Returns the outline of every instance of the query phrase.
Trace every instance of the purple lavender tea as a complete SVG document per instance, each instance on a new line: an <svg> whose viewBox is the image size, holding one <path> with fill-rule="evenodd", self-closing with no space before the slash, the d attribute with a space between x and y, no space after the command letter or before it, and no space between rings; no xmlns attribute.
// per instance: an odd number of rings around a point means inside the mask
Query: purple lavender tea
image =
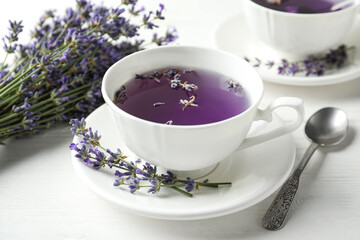
<svg viewBox="0 0 360 240"><path fill-rule="evenodd" d="M115 93L114 102L119 108L132 115L142 119L158 123L178 125L194 125L211 123L227 119L239 114L246 110L249 106L249 102L244 91L239 83L220 74L213 72L202 70L189 70L182 68L173 68L161 69L142 74L137 74L134 79L127 82Z"/></svg>
<svg viewBox="0 0 360 240"><path fill-rule="evenodd" d="M283 0L279 1L269 0L251 0L254 2L262 6L272 9L285 12L294 13L324 13L333 11L331 9L333 5L342 1L344 0Z"/></svg>

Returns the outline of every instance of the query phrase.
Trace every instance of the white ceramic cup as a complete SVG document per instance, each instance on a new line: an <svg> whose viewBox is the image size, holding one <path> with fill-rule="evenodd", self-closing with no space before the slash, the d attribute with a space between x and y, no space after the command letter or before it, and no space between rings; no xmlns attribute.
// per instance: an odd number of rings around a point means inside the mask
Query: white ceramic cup
<svg viewBox="0 0 360 240"><path fill-rule="evenodd" d="M251 33L267 45L277 50L303 57L306 56L319 53L336 47L346 35L350 29L357 15L359 7L359 0L354 0L352 5L341 10L325 13L315 13L311 14L291 13L270 9L262 6L250 0L244 0L243 5L243 10L248 27Z"/></svg>
<svg viewBox="0 0 360 240"><path fill-rule="evenodd" d="M137 52L122 59L109 68L103 79L102 88L102 94L110 110L128 148L141 158L153 164L175 171L191 171L207 168L220 162L240 147L248 147L290 132L296 129L303 122L303 100L296 98L284 97L276 100L263 110L257 109L263 94L263 83L256 71L243 59L225 52L211 49L187 46L168 46ZM127 113L116 106L113 101L114 94L123 84L138 74L166 67L181 67L188 68L214 70L239 82L249 98L250 106L247 110L240 114L225 120L208 124L184 126L161 124L141 119ZM290 107L296 110L297 114L296 120L262 135L246 139L248 133L253 121L258 120L272 121L272 111L278 107Z"/></svg>

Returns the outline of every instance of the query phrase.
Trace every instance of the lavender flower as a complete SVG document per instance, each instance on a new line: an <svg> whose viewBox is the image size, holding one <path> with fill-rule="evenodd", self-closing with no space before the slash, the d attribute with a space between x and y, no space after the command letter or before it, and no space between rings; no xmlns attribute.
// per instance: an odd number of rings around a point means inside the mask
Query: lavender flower
<svg viewBox="0 0 360 240"><path fill-rule="evenodd" d="M113 185L117 187L127 186L131 193L134 193L142 188L148 188L148 193L154 194L160 191L160 189L165 187L174 190L187 196L194 196L190 193L195 189L198 189L198 186L218 187L221 185L229 185L229 182L221 183L196 182L190 178L186 178L185 180L179 179L177 177L173 172L169 171L165 174L157 174L157 167L149 163L145 162L141 169L136 165L141 162L138 158L135 162L127 161L127 158L119 148L114 152L101 146L100 142L100 137L95 136L97 132L87 127L84 119L79 120L73 119L70 121L71 127L70 131L76 136L80 137L81 148L78 147L79 143L71 143L69 147L71 151L75 151L75 157L81 159L87 167L91 167L97 170L105 167L116 168L115 174L115 178ZM95 144L90 138L99 140ZM179 187L186 188L183 190ZM107 149L104 151L101 149Z"/></svg>
<svg viewBox="0 0 360 240"><path fill-rule="evenodd" d="M78 145L79 144L71 143L69 147L72 150L76 151L77 153L75 156L75 157L80 158L86 159L90 157L90 152L89 154L88 150L85 145L81 145L83 146L80 148L77 147Z"/></svg>
<svg viewBox="0 0 360 240"><path fill-rule="evenodd" d="M179 87L180 87L185 90L190 92L195 91L199 88L194 84L189 84L186 80L183 84L180 79L181 75L177 72L179 72L179 70L172 68L170 68L166 70L164 72L165 75L173 77L174 78L169 81L171 89L172 88L175 89ZM185 72L183 73L187 73L189 72Z"/></svg>
<svg viewBox="0 0 360 240"><path fill-rule="evenodd" d="M232 79L228 79L227 82L229 86L227 87L234 90L235 91L242 90L242 87L240 83L236 81L235 81Z"/></svg>
<svg viewBox="0 0 360 240"><path fill-rule="evenodd" d="M9 21L10 25L9 32L10 30L10 36L6 36L9 42L14 42L18 40L18 34L22 32L23 28L22 21L17 22L15 21L13 22Z"/></svg>
<svg viewBox="0 0 360 240"><path fill-rule="evenodd" d="M105 166L105 164L109 164L108 165L111 169L112 165L110 161L107 161L107 158L105 154L101 151L95 148L95 149L90 148L88 152L94 155L92 157L95 161L92 162L94 168L98 169Z"/></svg>
<svg viewBox="0 0 360 240"><path fill-rule="evenodd" d="M22 125L21 127L25 130L32 130L38 126L38 123L35 122L40 119L39 117L32 112L30 111L25 111L23 114Z"/></svg>
<svg viewBox="0 0 360 240"><path fill-rule="evenodd" d="M132 53L142 50L145 43L141 33L148 28L150 32L155 33L156 21L164 19L163 13L164 5L160 5L156 12L146 12L144 8L137 6L137 1L123 0L121 5L116 8L108 8L102 5L98 6L86 0L76 0L76 7L67 9L63 15L57 15L55 11L47 11L40 18L37 25L32 31L31 40L28 44L18 44L19 33L23 30L22 22L10 21L9 34L3 38L4 48L7 54L15 53L15 63L11 65L6 64L6 58L0 66L0 143L9 138L37 133L41 129L47 128L58 122L67 121L74 118L80 119L86 116L103 103L100 88L102 77L107 69L118 60ZM98 141L96 131L85 134L80 126L73 126L73 131L90 137L84 141ZM175 39L172 33L166 33L153 42L158 45L164 45ZM127 13L132 12L138 14L142 13L145 17L136 17L144 20L143 26L135 17L130 17ZM120 101L126 100L126 93L124 88L117 94Z"/></svg>
<svg viewBox="0 0 360 240"><path fill-rule="evenodd" d="M93 145L91 146L99 146L99 141L101 137L98 133L97 129L95 132L91 129L93 128L88 128L88 130L85 134L81 135L83 136L83 141L82 139L81 143Z"/></svg>
<svg viewBox="0 0 360 240"><path fill-rule="evenodd" d="M164 9L164 5L163 4L159 4L160 9L156 11L156 18L158 19L162 19L162 20L166 18L162 15L162 13Z"/></svg>
<svg viewBox="0 0 360 240"><path fill-rule="evenodd" d="M70 122L71 127L70 130L73 135L80 135L84 136L86 133L87 128L86 127L86 123L84 118L80 119L82 120L75 119L71 119Z"/></svg>
<svg viewBox="0 0 360 240"><path fill-rule="evenodd" d="M310 56L305 60L304 59L303 63L305 67L306 74L307 76L312 75L322 76L325 71L325 64L321 61L317 61L317 60L314 56Z"/></svg>
<svg viewBox="0 0 360 240"><path fill-rule="evenodd" d="M185 182L185 189L189 192L193 191L195 187L195 181L189 177L185 178L189 181Z"/></svg>
<svg viewBox="0 0 360 240"><path fill-rule="evenodd" d="M115 186L116 187L121 185L122 183L123 185L123 181L121 177L117 177L119 178L116 178L113 184L113 186Z"/></svg>
<svg viewBox="0 0 360 240"><path fill-rule="evenodd" d="M338 69L344 66L348 59L348 53L354 50L354 47L348 47L345 45L340 45L336 50L330 49L328 53L323 56L317 56L309 55L306 59L299 61L291 62L286 59L282 59L280 63L276 63L273 61L267 61L266 66L270 69L277 66L277 71L279 75L295 75L301 73L305 73L306 76L319 76L323 75L326 71L334 69ZM251 63L254 68L262 67L263 63L260 59L256 58L253 61L246 57L243 58L248 62Z"/></svg>
<svg viewBox="0 0 360 240"><path fill-rule="evenodd" d="M175 89L181 86L181 80L179 79L175 79L175 78L171 80L170 80L169 84L170 82L170 87L174 89Z"/></svg>
<svg viewBox="0 0 360 240"><path fill-rule="evenodd" d="M341 68L344 64L346 61L348 57L348 49L346 45L340 45L337 49L333 50L331 49L329 53L325 55L326 61L326 63L333 65L336 65L337 68Z"/></svg>
<svg viewBox="0 0 360 240"><path fill-rule="evenodd" d="M176 40L178 37L176 28L172 28L166 31L165 36L158 36L158 34L156 33L153 34L153 37L152 42L155 43L160 46L163 45L170 43Z"/></svg>
<svg viewBox="0 0 360 240"><path fill-rule="evenodd" d="M136 74L135 77L135 79L146 79L146 77L144 75L140 74Z"/></svg>
<svg viewBox="0 0 360 240"><path fill-rule="evenodd" d="M149 188L148 193L150 193L154 194L160 191L161 187L161 183L156 177L152 179L151 178L150 182L152 186Z"/></svg>
<svg viewBox="0 0 360 240"><path fill-rule="evenodd" d="M7 39L3 39L4 44L4 48L7 53L10 54L15 52L17 46L18 45L14 43L18 41L18 35L22 32L23 28L22 21L16 22L17 21L13 21L15 22L9 21L10 25L9 30L9 35L4 37Z"/></svg>
<svg viewBox="0 0 360 240"><path fill-rule="evenodd" d="M132 178L130 182L129 183L129 188L131 193L133 193L137 190L140 189L140 180L137 178Z"/></svg>
<svg viewBox="0 0 360 240"><path fill-rule="evenodd" d="M164 182L168 184L173 184L175 183L177 178L175 174L173 172L169 171L168 170L166 174L161 174L161 178L162 177Z"/></svg>
<svg viewBox="0 0 360 240"><path fill-rule="evenodd" d="M266 64L270 70L274 65L276 63L273 61L268 61ZM248 59L247 61L249 61Z"/></svg>
<svg viewBox="0 0 360 240"><path fill-rule="evenodd" d="M13 105L13 109L12 109L14 113L17 113L23 111L21 110L30 109L31 107L31 106L28 101L28 98L25 98L23 105L19 106L17 106Z"/></svg>
<svg viewBox="0 0 360 240"><path fill-rule="evenodd" d="M125 176L129 176L133 173L129 172L121 172L117 170L116 169L115 176L116 176L120 178Z"/></svg>
<svg viewBox="0 0 360 240"><path fill-rule="evenodd" d="M259 67L262 63L262 62L259 58L255 58L255 62L256 61L255 65L252 66L254 67Z"/></svg>
<svg viewBox="0 0 360 240"><path fill-rule="evenodd" d="M140 9L136 8L136 0L135 2L134 0L135 4L131 4L131 6L129 10L129 13L135 16L138 16L141 12L145 11L145 8L144 7L138 8Z"/></svg>
<svg viewBox="0 0 360 240"><path fill-rule="evenodd" d="M150 12L148 13L143 15L143 25L145 25L148 29L152 29L158 26L156 25L149 20L151 16L153 13L154 12Z"/></svg>
<svg viewBox="0 0 360 240"><path fill-rule="evenodd" d="M291 75L291 74L294 75L300 72L301 71L299 65L296 63L291 63L289 68L288 69L288 73L286 74Z"/></svg>
<svg viewBox="0 0 360 240"><path fill-rule="evenodd" d="M182 83L182 86L185 90L190 92L195 91L199 88L194 84L188 84L186 81L183 85Z"/></svg>
<svg viewBox="0 0 360 240"><path fill-rule="evenodd" d="M147 74L143 77L147 78L152 79L157 79L161 77L162 75L162 73L157 71L154 71L154 72Z"/></svg>
<svg viewBox="0 0 360 240"><path fill-rule="evenodd" d="M278 74L283 75L285 75L287 71L288 66L289 68L289 64L288 60L284 59L281 60L281 64L278 68Z"/></svg>
<svg viewBox="0 0 360 240"><path fill-rule="evenodd" d="M146 162L143 167L143 169L146 173L145 176L152 177L156 176L157 172L157 168L156 166L152 166L152 165Z"/></svg>
<svg viewBox="0 0 360 240"><path fill-rule="evenodd" d="M179 73L179 70L171 67L172 68L169 68L164 71L163 70L163 74L169 77L173 77L175 79L179 79L180 77L180 75L176 75Z"/></svg>

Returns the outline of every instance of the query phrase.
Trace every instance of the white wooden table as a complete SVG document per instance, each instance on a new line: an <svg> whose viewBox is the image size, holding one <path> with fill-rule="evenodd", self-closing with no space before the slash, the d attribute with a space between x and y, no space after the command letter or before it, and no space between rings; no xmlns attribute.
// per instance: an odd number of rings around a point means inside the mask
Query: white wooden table
<svg viewBox="0 0 360 240"><path fill-rule="evenodd" d="M323 87L294 87L265 83L265 95L263 100L265 104L277 97L288 95L302 98L305 102L306 118L320 108L327 106L333 106L345 109L350 119L350 134L341 146L327 150L321 149L313 157L303 174L301 186L290 213L289 220L281 231L269 232L261 227L261 220L274 195L248 209L227 216L204 220L192 221L167 221L150 219L136 216L114 207L96 196L82 184L73 171L68 146L72 139L68 126L52 129L32 138L11 141L5 146L0 146L0 239L158 239L289 239L294 240L301 239L360 240L360 139L358 133L360 129L360 78L346 83ZM166 7L167 25L176 25L180 36L179 43L206 46L210 46L213 27L220 20L240 10L242 0L165 0ZM30 1L13 0L2 2L0 9L0 36L6 35L7 19L23 19L27 27L24 36L43 11L50 8L59 9L59 13L68 6L74 6L73 0L55 1L36 0ZM297 161L301 157L309 143L304 134L303 126L293 133L297 149ZM115 6L119 2L104 0L105 4ZM146 5L155 5L156 1L146 1Z"/></svg>

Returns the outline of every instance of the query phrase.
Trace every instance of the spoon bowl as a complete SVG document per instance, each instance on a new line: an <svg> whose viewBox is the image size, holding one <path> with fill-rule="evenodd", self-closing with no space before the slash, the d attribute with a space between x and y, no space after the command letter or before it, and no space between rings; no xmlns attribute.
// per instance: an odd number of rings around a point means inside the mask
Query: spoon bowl
<svg viewBox="0 0 360 240"><path fill-rule="evenodd" d="M322 109L318 111L310 117L305 127L305 132L308 138L313 142L318 144L322 146L332 146L337 144L341 142L345 138L348 128L348 119L346 113L340 109L331 107L327 107Z"/></svg>

